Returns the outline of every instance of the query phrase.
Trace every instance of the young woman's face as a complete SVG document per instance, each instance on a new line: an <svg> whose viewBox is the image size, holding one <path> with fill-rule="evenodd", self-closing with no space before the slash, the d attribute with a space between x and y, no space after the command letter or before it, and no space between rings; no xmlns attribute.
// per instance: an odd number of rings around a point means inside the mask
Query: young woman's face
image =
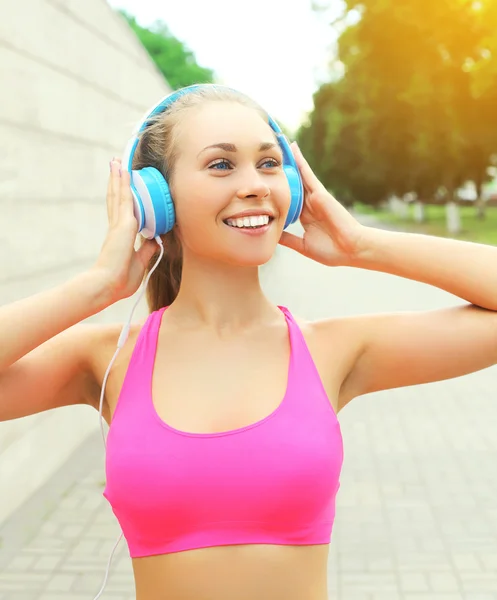
<svg viewBox="0 0 497 600"><path fill-rule="evenodd" d="M179 153L171 183L171 187L180 237L185 250L206 258L240 266L257 266L266 263L274 252L282 232L290 204L290 189L282 165L282 153L272 130L257 111L236 103L216 101L191 110L178 128Z"/></svg>

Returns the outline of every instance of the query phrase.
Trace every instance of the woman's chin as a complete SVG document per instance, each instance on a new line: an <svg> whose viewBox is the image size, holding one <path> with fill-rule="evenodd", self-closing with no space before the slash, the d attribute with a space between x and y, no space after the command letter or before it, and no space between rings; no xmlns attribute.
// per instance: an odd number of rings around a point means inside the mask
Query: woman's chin
<svg viewBox="0 0 497 600"><path fill-rule="evenodd" d="M261 251L256 252L252 251L243 253L239 252L235 254L231 253L230 257L227 257L227 261L234 266L247 267L258 267L263 265L270 261L275 252L275 247Z"/></svg>

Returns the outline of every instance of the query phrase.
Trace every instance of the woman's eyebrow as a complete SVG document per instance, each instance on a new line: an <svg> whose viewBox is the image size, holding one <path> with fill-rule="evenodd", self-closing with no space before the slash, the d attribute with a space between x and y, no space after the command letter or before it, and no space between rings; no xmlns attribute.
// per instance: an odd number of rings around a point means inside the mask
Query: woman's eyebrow
<svg viewBox="0 0 497 600"><path fill-rule="evenodd" d="M208 149L213 148L219 148L227 152L234 153L238 151L236 145L229 143L217 143L208 146L203 149L197 156L198 156L203 152ZM276 143L272 142L262 142L259 148L260 152L269 150L280 146Z"/></svg>

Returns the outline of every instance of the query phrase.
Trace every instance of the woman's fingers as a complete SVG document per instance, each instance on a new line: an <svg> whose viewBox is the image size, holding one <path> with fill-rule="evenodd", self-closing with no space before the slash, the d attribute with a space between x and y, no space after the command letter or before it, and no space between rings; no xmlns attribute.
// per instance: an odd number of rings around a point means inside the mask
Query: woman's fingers
<svg viewBox="0 0 497 600"><path fill-rule="evenodd" d="M120 189L119 210L121 215L126 216L133 216L133 196L131 191L130 182L130 173L124 170L121 172L120 185Z"/></svg>
<svg viewBox="0 0 497 600"><path fill-rule="evenodd" d="M283 246L287 247L296 251L302 254L306 253L305 252L305 247L303 238L289 232L283 231L280 238L279 243Z"/></svg>
<svg viewBox="0 0 497 600"><path fill-rule="evenodd" d="M310 193L311 193L321 186L321 183L313 172L311 168L306 160L296 142L292 142L291 146L296 161L300 171L305 189Z"/></svg>
<svg viewBox="0 0 497 600"><path fill-rule="evenodd" d="M109 225L111 226L115 224L118 215L120 188L120 176L119 172L120 164L115 158L110 163L110 173L107 192L107 210Z"/></svg>

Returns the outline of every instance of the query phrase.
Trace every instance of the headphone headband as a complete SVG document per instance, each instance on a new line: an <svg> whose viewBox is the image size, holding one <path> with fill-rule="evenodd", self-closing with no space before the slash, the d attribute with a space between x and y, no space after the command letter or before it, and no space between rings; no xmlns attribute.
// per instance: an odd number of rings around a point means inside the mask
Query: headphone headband
<svg viewBox="0 0 497 600"><path fill-rule="evenodd" d="M164 112L180 97L197 89L206 88L211 87L211 88L228 90L236 92L237 90L229 87L216 84L194 84L169 93L158 101L152 108L148 109L144 116L140 120L136 126L131 137L128 142L124 153L122 163L127 171L131 172L132 166L132 161L139 139L139 134L146 129L151 118L157 114ZM288 140L275 120L268 114L268 122L281 144L284 155L285 162L291 162L293 158Z"/></svg>

